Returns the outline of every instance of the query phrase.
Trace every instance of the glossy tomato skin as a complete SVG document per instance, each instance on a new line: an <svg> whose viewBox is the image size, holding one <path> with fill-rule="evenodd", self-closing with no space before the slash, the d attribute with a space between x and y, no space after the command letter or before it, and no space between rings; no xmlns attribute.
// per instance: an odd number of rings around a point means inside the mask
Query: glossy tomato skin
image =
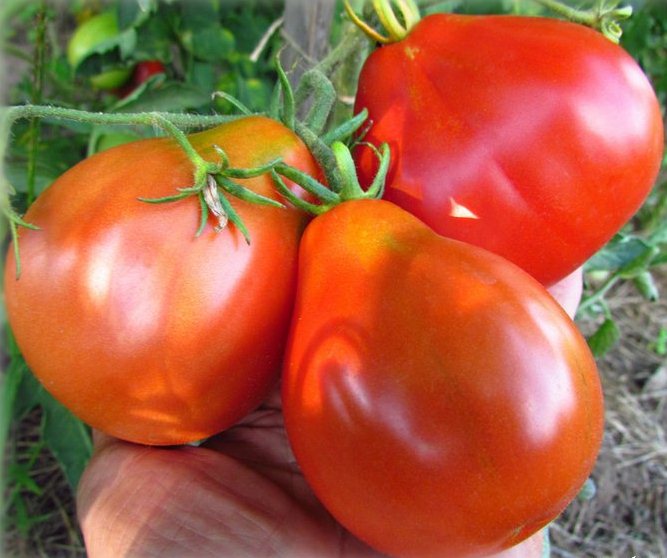
<svg viewBox="0 0 667 558"><path fill-rule="evenodd" d="M282 383L285 426L296 457L309 483L328 510L349 530L375 548L392 556L484 556L517 544L555 518L579 490L594 465L603 433L603 398L595 364L584 339L558 304L537 281L504 259L476 247L440 237L413 216L387 201L347 202L310 222L301 242L297 297Z"/></svg>
<svg viewBox="0 0 667 558"><path fill-rule="evenodd" d="M5 278L6 301L10 324L28 364L47 389L85 422L111 435L145 444L175 444L204 438L233 424L260 403L278 375L293 306L298 244L305 222L303 214L292 208L281 209L231 200L250 232L250 245L232 224L216 233L212 217L200 237L196 237L201 208L196 197L156 206L137 199L164 197L192 184L192 166L172 140L150 139L118 146L86 159L65 173L37 199L24 217L41 230L21 230L19 243L23 270L16 280L14 256L9 250ZM264 117L248 117L190 136L193 145L209 160L216 159L213 143L225 149L233 167L252 167L280 157L305 171L316 172L316 165L303 143L283 125ZM241 181L262 195L276 196L269 176Z"/></svg>
<svg viewBox="0 0 667 558"><path fill-rule="evenodd" d="M360 75L356 109L368 108L373 125L366 138L372 143L389 142L393 160L385 198L414 213L442 235L481 246L513 261L545 285L553 284L576 269L616 233L640 206L654 183L661 161L664 137L660 108L654 92L638 65L624 50L596 32L579 25L551 19L507 16L472 16L439 14L423 18L403 41L376 49L369 57ZM371 182L376 157L364 147L356 153L363 179Z"/></svg>

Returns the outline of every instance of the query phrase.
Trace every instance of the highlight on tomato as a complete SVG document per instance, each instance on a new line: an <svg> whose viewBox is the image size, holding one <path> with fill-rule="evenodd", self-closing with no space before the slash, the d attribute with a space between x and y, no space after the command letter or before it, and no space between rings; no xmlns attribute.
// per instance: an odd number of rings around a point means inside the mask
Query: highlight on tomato
<svg viewBox="0 0 667 558"><path fill-rule="evenodd" d="M365 138L371 144L389 143L393 154L385 198L410 211L445 236L478 245L511 260L547 286L570 274L606 243L636 213L654 184L662 159L664 132L659 103L648 79L630 55L600 33L581 25L551 18L489 15L432 14L421 19L412 2L401 3L405 25L382 15L391 11L391 0L379 0L378 16L392 36L376 36L384 42L366 60L359 78L355 110L367 109L372 123ZM376 163L372 150L362 145L355 153L363 183L371 181Z"/></svg>
<svg viewBox="0 0 667 558"><path fill-rule="evenodd" d="M201 225L201 200L192 195L167 203L152 204L142 200L168 197L193 184L193 166L180 146L170 139L156 138L126 143L94 155L68 170L35 201L24 217L39 230L21 229L19 240L22 270L18 279L13 249L8 253L4 283L9 322L28 365L47 390L86 423L115 437L146 444L177 444L205 438L233 424L260 403L278 378L294 297L298 244L307 217L295 208L261 205L231 198L228 204L242 219L251 240L249 244L237 226L222 227L212 215ZM308 149L290 129L268 117L244 117L188 137L205 160L218 161L223 149L231 169L258 168L278 158L314 176L318 168ZM226 178L277 205L278 198L268 173L252 178Z"/></svg>

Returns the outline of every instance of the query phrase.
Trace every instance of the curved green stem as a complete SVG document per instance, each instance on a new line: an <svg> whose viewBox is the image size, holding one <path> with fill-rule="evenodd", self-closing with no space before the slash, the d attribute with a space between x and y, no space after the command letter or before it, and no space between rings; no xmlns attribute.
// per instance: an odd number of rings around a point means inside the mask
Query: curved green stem
<svg viewBox="0 0 667 558"><path fill-rule="evenodd" d="M573 22L588 26L598 30L614 43L618 43L622 34L622 29L617 21L628 19L633 14L632 6L625 6L619 7L619 0L597 0L596 6L590 9L585 10L571 7L557 0L532 0L535 2L547 8Z"/></svg>
<svg viewBox="0 0 667 558"><path fill-rule="evenodd" d="M620 275L614 274L609 277L606 280L596 291L587 297L584 298L577 309L577 317L583 316L595 305L603 301L606 295L610 290L620 279Z"/></svg>
<svg viewBox="0 0 667 558"><path fill-rule="evenodd" d="M295 103L299 106L306 101L308 97L312 96L312 105L305 118L305 122L312 131L317 134L321 134L326 124L327 120L336 101L336 92L333 85L326 75L317 68L314 68L304 73L294 94Z"/></svg>
<svg viewBox="0 0 667 558"><path fill-rule="evenodd" d="M345 9L348 15L355 25L363 31L370 39L383 44L397 42L403 39L420 19L420 14L418 6L414 0L372 0L374 10L381 24L387 33L387 35L383 35L361 19L353 10L348 0L343 0ZM403 21L400 20L394 6L396 5Z"/></svg>

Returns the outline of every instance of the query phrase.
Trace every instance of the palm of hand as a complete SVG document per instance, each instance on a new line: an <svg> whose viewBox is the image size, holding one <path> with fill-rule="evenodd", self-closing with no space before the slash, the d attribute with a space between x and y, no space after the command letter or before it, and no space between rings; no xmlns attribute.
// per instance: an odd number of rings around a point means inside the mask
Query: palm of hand
<svg viewBox="0 0 667 558"><path fill-rule="evenodd" d="M78 497L79 515L89 556L235 556L280 556L293 557L346 556L365 557L380 556L345 531L324 509L310 490L299 470L288 444L283 422L279 393L277 389L262 406L233 428L211 439L202 447L159 448L139 446L103 436L99 437L96 453L81 481Z"/></svg>

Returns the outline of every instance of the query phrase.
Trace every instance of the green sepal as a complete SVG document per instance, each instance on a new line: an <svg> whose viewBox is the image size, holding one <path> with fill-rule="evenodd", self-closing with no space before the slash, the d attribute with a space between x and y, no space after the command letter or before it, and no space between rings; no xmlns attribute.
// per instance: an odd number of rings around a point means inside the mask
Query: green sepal
<svg viewBox="0 0 667 558"><path fill-rule="evenodd" d="M314 195L326 204L335 203L340 202L340 196L326 187L311 176L293 167L283 164L275 165L275 171L296 183L306 191Z"/></svg>
<svg viewBox="0 0 667 558"><path fill-rule="evenodd" d="M251 110L247 106L234 96L223 91L217 91L212 94L212 98L220 97L227 101L231 104L242 114L247 116L253 114Z"/></svg>
<svg viewBox="0 0 667 558"><path fill-rule="evenodd" d="M378 150L375 146L372 147L379 159L379 166L373 180L366 193L370 198L378 199L382 197L384 193L385 184L390 162L390 150L387 143L383 143Z"/></svg>
<svg viewBox="0 0 667 558"><path fill-rule="evenodd" d="M178 194L156 198L146 198L142 197L136 198L140 201L148 203L155 204L167 203L177 201L189 197L198 191L197 189L192 189L188 188L181 191L180 190Z"/></svg>
<svg viewBox="0 0 667 558"><path fill-rule="evenodd" d="M240 185L231 180L226 176L222 175L215 175L215 179L219 186L232 195L244 201L261 205L283 208L286 207L277 200L262 195ZM273 168L271 165L267 171Z"/></svg>
<svg viewBox="0 0 667 558"><path fill-rule="evenodd" d="M198 196L199 201L200 205L200 221L199 226L195 234L195 237L198 238L203 232L208 221L209 213L209 209L204 196L203 192L200 192Z"/></svg>
<svg viewBox="0 0 667 558"><path fill-rule="evenodd" d="M15 224L19 226L33 230L40 230L40 227L37 226L24 220L13 210L8 210L5 214L8 219Z"/></svg>
<svg viewBox="0 0 667 558"><path fill-rule="evenodd" d="M218 191L218 196L225 213L230 221L235 225L242 234L247 244L250 244L250 234L243 221L239 215L225 196Z"/></svg>
<svg viewBox="0 0 667 558"><path fill-rule="evenodd" d="M296 121L295 112L296 114L294 93L288 77L280 63L279 57L279 53L276 57L276 68L282 93L283 99L282 121L285 126L291 130L295 131Z"/></svg>
<svg viewBox="0 0 667 558"><path fill-rule="evenodd" d="M359 130L366 120L368 116L368 110L364 108L362 111L350 119L344 122L336 128L321 136L320 139L324 144L329 145L336 141L343 141Z"/></svg>
<svg viewBox="0 0 667 558"><path fill-rule="evenodd" d="M297 122L296 128L296 132L304 142L323 170L327 183L332 191L339 192L343 181L340 171L337 166L336 160L331 148L327 145L305 125Z"/></svg>
<svg viewBox="0 0 667 558"><path fill-rule="evenodd" d="M275 169L270 171L278 192L282 195L293 205L298 208L309 213L316 215L323 213L328 209L326 206L317 205L303 200L294 194L287 186Z"/></svg>
<svg viewBox="0 0 667 558"><path fill-rule="evenodd" d="M224 173L223 171L224 176L231 178L244 179L258 177L266 173L283 160L279 157L264 165L248 169L230 168L225 168Z"/></svg>

